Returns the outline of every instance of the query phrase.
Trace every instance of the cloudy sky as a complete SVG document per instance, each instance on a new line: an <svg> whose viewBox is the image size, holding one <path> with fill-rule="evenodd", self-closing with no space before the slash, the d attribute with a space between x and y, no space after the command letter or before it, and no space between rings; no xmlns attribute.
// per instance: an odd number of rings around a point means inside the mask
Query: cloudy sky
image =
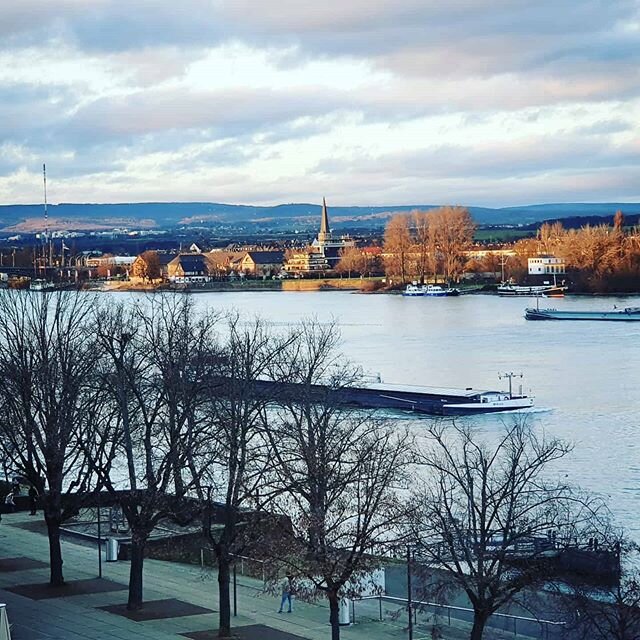
<svg viewBox="0 0 640 640"><path fill-rule="evenodd" d="M51 202L195 201L200 200L262 204L319 200L325 194L331 204L401 204L445 202L494 206L559 201L640 201L640 0L221 0L1 0L0 5L0 204L41 201L41 164L47 162Z"/></svg>

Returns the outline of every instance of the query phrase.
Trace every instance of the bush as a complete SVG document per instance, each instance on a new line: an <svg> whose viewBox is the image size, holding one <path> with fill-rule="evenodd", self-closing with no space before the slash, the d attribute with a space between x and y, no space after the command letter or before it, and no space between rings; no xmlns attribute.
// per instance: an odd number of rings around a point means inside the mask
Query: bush
<svg viewBox="0 0 640 640"><path fill-rule="evenodd" d="M383 288L385 286L381 280L362 280L360 287L360 291L365 292L372 292L377 291Z"/></svg>

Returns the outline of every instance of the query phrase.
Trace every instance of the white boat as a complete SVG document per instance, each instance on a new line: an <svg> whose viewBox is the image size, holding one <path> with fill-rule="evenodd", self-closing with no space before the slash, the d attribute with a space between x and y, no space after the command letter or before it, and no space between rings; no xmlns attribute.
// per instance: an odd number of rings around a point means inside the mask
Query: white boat
<svg viewBox="0 0 640 640"><path fill-rule="evenodd" d="M460 293L458 289L450 288L444 288L438 285L419 285L415 282L408 285L403 292L403 296L418 297L424 296L433 297L458 296Z"/></svg>
<svg viewBox="0 0 640 640"><path fill-rule="evenodd" d="M503 283L497 287L498 294L502 296L536 296L540 295L549 296L556 296L563 295L569 288L565 286L553 285L544 285L524 286L508 283Z"/></svg>
<svg viewBox="0 0 640 640"><path fill-rule="evenodd" d="M419 286L415 283L411 284L408 284L402 294L404 296L414 297L425 296L424 287Z"/></svg>
<svg viewBox="0 0 640 640"><path fill-rule="evenodd" d="M55 284L52 282L42 279L33 279L30 283L30 289L36 291L41 291L48 290L54 288Z"/></svg>
<svg viewBox="0 0 640 640"><path fill-rule="evenodd" d="M424 295L428 296L439 297L452 296L456 296L460 293L458 289L450 288L444 288L438 285L427 285L424 289Z"/></svg>

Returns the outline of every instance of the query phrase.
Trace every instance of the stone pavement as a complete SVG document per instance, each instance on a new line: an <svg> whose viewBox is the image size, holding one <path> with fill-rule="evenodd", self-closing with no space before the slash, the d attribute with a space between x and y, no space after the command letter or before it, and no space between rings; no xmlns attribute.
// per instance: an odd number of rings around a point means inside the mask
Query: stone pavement
<svg viewBox="0 0 640 640"><path fill-rule="evenodd" d="M136 621L112 612L127 601L128 562L103 563L103 581L97 581L98 564L96 547L63 538L64 573L67 582L78 581L70 594L51 593L35 585L48 581L48 542L43 533L23 529L18 525L36 521L24 513L3 515L0 525L0 602L6 602L13 640L182 640L190 637L195 640L207 640L216 636L205 632L217 629L217 584L215 571L194 566L145 559L145 601L162 601L149 609L147 619ZM327 607L323 604L295 603L293 613L277 614L279 599L265 592L259 580L238 576L238 615L232 622L240 638L266 640L324 640L330 637ZM341 629L344 640L367 640L407 638L406 615L399 606L383 604L384 622L379 621L379 601L358 602L356 609L356 624ZM457 640L468 636L468 629L444 627L442 640ZM430 628L425 625L416 629L413 640L427 640L432 638Z"/></svg>

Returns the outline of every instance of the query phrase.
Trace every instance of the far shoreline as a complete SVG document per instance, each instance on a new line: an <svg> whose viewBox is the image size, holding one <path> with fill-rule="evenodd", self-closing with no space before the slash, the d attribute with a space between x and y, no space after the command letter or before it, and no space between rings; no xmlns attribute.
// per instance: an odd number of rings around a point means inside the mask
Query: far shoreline
<svg viewBox="0 0 640 640"><path fill-rule="evenodd" d="M286 286L287 281L252 281L241 284L228 282L213 286L178 286L133 284L129 285L123 282L114 283L108 282L94 283L82 289L92 292L105 293L186 293L193 294L216 293L261 292L281 292L286 293L335 292L339 291L362 294L388 295L397 296L402 295L402 289L394 289L378 288L369 290L362 288L360 280L356 283L338 279L335 283L328 280L312 281L293 281L297 283L302 282L308 283L303 286ZM614 292L577 292L571 291L564 295L568 298L614 298L640 296L640 291ZM488 295L500 297L496 292L477 285L467 288L461 287L461 296L476 295ZM534 299L536 296L517 296L526 299Z"/></svg>

